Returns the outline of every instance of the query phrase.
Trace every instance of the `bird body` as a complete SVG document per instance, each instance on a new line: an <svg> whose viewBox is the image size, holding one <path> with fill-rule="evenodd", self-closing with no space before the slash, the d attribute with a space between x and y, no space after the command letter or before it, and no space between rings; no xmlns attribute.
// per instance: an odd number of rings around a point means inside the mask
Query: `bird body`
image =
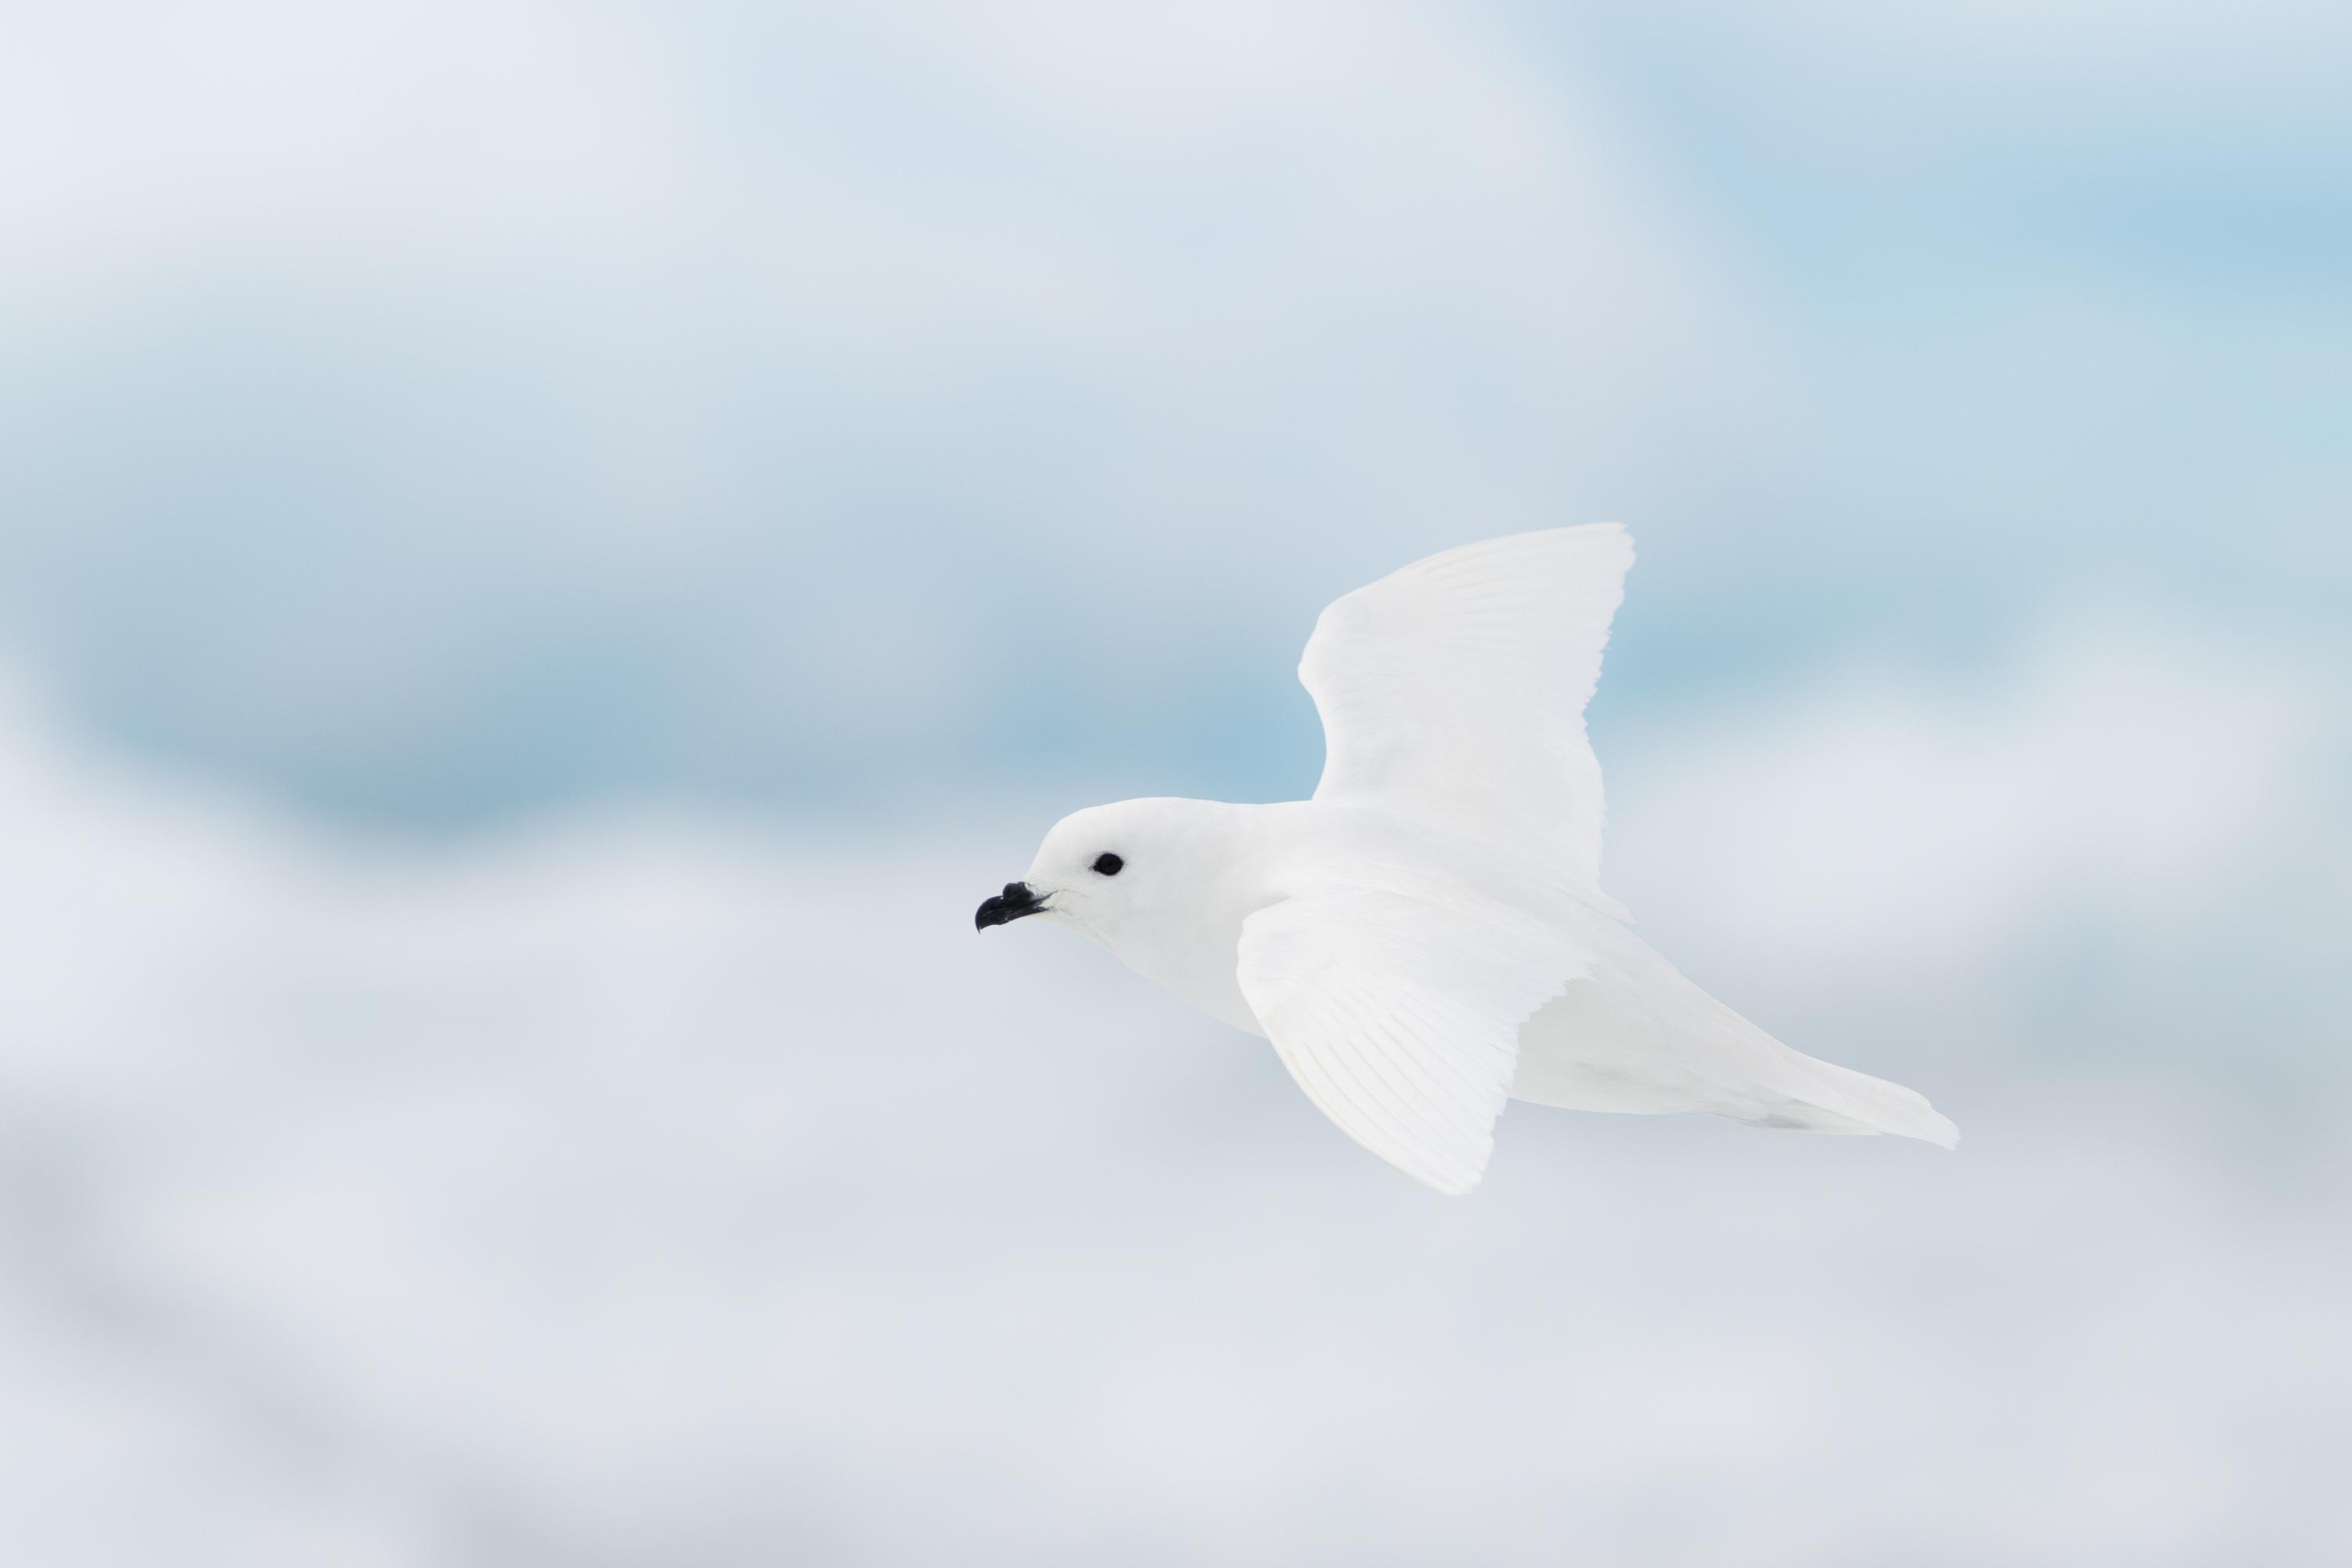
<svg viewBox="0 0 2352 1568"><path fill-rule="evenodd" d="M1326 721L1327 767L1312 800L1262 805L1152 797L1084 809L1051 829L1025 877L981 907L982 929L1033 915L1072 927L1214 1017L1266 1038L1307 1095L1358 1142L1442 1192L1465 1192L1480 1179L1507 1098L1604 1112L1706 1111L1758 1125L1852 1133L1890 1131L1950 1145L1956 1131L1912 1090L1794 1052L1691 984L1627 927L1628 915L1598 885L1601 781L1580 721L1632 552L1622 529L1607 524L1514 536L1432 556L1334 603L1318 622L1299 672Z"/></svg>

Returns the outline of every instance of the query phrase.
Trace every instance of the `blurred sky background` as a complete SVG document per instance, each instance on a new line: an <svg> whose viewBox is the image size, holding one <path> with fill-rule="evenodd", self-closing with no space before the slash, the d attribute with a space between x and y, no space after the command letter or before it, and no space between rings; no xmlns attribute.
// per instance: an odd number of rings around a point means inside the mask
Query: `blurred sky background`
<svg viewBox="0 0 2352 1568"><path fill-rule="evenodd" d="M41 1564L1383 1562L2336 1563L2352 1559L2352 10L2324 5L1347 5L106 4L0 6L0 1557ZM1288 799L1312 789L1321 742L1293 665L1324 602L1420 554L1491 534L1613 517L1640 551L1591 723L1611 785L1610 887L1689 973L1799 1048L1913 1084L1961 1124L1961 1151L1514 1108L1480 1193L1438 1200L1326 1127L1270 1057L1052 931L971 934L970 911L1066 809L1129 794Z"/></svg>

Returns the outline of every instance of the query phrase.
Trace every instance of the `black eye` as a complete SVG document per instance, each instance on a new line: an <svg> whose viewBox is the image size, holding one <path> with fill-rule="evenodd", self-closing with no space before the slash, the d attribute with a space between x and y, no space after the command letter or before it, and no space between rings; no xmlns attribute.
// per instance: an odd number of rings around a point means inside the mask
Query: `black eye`
<svg viewBox="0 0 2352 1568"><path fill-rule="evenodd" d="M1098 857L1093 863L1092 869L1097 873L1106 877L1117 875L1123 868L1124 861L1118 854L1107 852Z"/></svg>

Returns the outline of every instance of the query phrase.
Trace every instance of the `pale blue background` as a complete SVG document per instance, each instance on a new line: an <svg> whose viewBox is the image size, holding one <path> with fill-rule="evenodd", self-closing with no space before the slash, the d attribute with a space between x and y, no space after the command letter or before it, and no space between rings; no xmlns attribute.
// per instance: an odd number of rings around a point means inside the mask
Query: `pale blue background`
<svg viewBox="0 0 2352 1568"><path fill-rule="evenodd" d="M44 1563L945 1562L2338 1563L2351 1556L2345 944L2352 935L2352 12L2308 4L1316 5L0 5L0 1557ZM1446 1205L1383 1171L1319 1121L1266 1055L1048 931L971 935L969 912L1063 810L1126 793L1282 798L1312 788L1320 741L1291 667L1322 603L1421 553L1494 533L1612 517L1641 552L1591 722L1611 781L1610 885L1686 970L1801 1047L1916 1083L1963 1126L1961 1152L1515 1110L1486 1188Z"/></svg>
<svg viewBox="0 0 2352 1568"><path fill-rule="evenodd" d="M1317 753L1284 669L1322 601L1416 552L1499 531L1616 516L1637 529L1643 562L1603 704L1706 701L1852 657L1978 668L2033 616L2095 594L2156 595L2216 624L2336 627L2352 569L2352 113L2341 90L2347 25L2330 7L1990 7L1905 22L1825 1L1772 14L1703 5L1076 18L1050 8L773 14L762 8L40 12L18 16L9 71L1 633L81 721L154 759L368 822L463 826L623 790L842 810L933 787L1043 787L1084 769L1123 787L1277 795L1307 785Z"/></svg>

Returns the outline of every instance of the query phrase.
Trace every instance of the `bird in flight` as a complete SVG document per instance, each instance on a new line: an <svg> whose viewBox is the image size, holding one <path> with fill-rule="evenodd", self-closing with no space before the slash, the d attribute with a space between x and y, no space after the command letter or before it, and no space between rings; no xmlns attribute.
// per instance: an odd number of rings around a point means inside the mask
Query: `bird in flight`
<svg viewBox="0 0 2352 1568"><path fill-rule="evenodd" d="M1616 523L1517 534L1439 552L1336 600L1321 613L1298 668L1325 727L1327 763L1310 800L1262 805L1154 797L1087 807L1055 825L1024 875L978 907L979 930L1034 918L1070 927L1220 1020L1267 1039L1301 1089L1358 1143L1442 1193L1465 1194L1480 1181L1507 1099L1593 1111L1711 1113L1757 1126L1847 1134L1895 1133L1953 1147L1958 1130L1912 1089L1795 1052L1699 989L1629 929L1630 915L1599 884L1603 784L1582 721L1633 550Z"/></svg>

